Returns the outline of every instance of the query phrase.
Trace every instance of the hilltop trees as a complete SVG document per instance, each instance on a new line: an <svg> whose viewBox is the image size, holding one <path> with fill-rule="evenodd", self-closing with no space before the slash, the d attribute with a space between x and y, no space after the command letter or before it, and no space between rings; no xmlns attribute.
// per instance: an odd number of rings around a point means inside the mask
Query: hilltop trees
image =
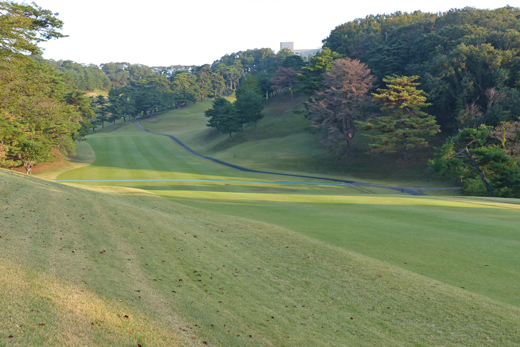
<svg viewBox="0 0 520 347"><path fill-rule="evenodd" d="M340 141L346 141L349 149L353 147L353 139L357 131L356 120L363 119L363 109L372 103L369 92L373 87L374 83L374 79L366 65L357 60L352 59L338 59L331 64L330 71L324 74L323 80L323 84L326 89L317 93L307 105L312 123L312 127L322 130L324 137L326 143L331 144Z"/></svg>
<svg viewBox="0 0 520 347"><path fill-rule="evenodd" d="M300 90L307 94L312 94L318 91L325 89L322 82L323 74L330 70L333 60L339 58L338 54L332 51L326 46L321 52L310 58L309 65L302 67L302 73L299 77L301 85Z"/></svg>
<svg viewBox="0 0 520 347"><path fill-rule="evenodd" d="M358 59L367 64L379 80L389 75L420 76L424 91L428 94L431 105L428 110L445 130L456 131L458 126L457 116L469 106L473 104L478 107L486 118L485 124L496 126L501 121L514 121L518 116L517 107L512 106L519 100L512 90L518 90L520 65L518 50L520 46L520 9L516 7L506 7L493 10L481 10L468 7L463 9L453 9L444 13L433 14L420 12L407 13L397 12L392 14L369 16L346 23L335 28L324 42L325 46L336 52ZM493 88L500 93L504 93L504 98L494 104L488 104L487 91ZM499 112L513 110L509 115Z"/></svg>
<svg viewBox="0 0 520 347"><path fill-rule="evenodd" d="M387 114L383 116L370 119L366 122L359 122L360 126L366 130L374 130L381 134L365 134L371 141L370 146L372 150L382 152L395 152L400 146L402 149L402 159L409 159L409 149L419 146L423 147L429 145L422 135L434 135L439 132L439 128L434 117L421 110L431 104L426 103L426 94L421 90L415 88L420 84L414 82L419 76L390 76L382 80L388 85L383 89L377 89L377 93L373 94L375 101L382 105L381 110Z"/></svg>

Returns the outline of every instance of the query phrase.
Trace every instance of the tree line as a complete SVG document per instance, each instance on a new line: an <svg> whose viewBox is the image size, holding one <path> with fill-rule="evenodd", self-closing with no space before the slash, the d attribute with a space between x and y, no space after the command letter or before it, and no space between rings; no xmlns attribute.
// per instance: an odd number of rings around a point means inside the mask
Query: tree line
<svg viewBox="0 0 520 347"><path fill-rule="evenodd" d="M40 161L52 160L54 150L64 150L70 154L74 153L75 145L74 138L78 133L83 117L81 107L75 104L73 91L69 86L65 76L48 65L31 58L29 55L41 55L38 43L64 36L59 31L64 24L52 13L35 5L18 4L3 0L0 4L0 167L14 167L23 165L29 174L34 164Z"/></svg>
<svg viewBox="0 0 520 347"><path fill-rule="evenodd" d="M0 166L9 167L24 164L29 171L36 161L50 160L56 148L74 152L75 141L106 122L145 116L210 98L214 100L212 108L207 111L208 125L230 136L249 123L256 125L261 118L264 100L281 92L304 93L309 97L304 107L311 126L322 132L324 142L337 151L351 150L355 145L358 132L369 138L371 152L400 152L403 159L411 159L414 148L427 146L430 138L441 131L448 135L446 144L438 149L429 166L441 176L462 179L465 193L505 196L519 196L518 160L520 153L520 9L511 7L494 10L460 9L434 14L420 12L370 16L340 25L325 39L322 51L307 61L285 49L275 54L270 48L254 49L228 54L212 63L199 66L178 66L150 67L141 64L109 63L100 66L79 64L69 61L45 61L40 58L39 42L64 36L58 32L63 24L51 12L32 5L20 5L10 2L0 2L1 87L0 92ZM108 97L85 98L84 90L108 90ZM232 104L223 97L235 92L238 98Z"/></svg>
<svg viewBox="0 0 520 347"><path fill-rule="evenodd" d="M497 10L479 10L472 8L457 9L435 14L420 12L370 16L340 25L323 41L325 47L338 55L321 78L321 86L316 82L317 91L307 104L308 116L313 126L322 130L325 142L338 144L344 141L351 149L354 136L359 129L368 137L372 151L392 152L400 150L404 159L409 158L410 148L428 145L427 138L441 130L448 135L445 144L436 150L435 158L430 161L430 168L440 176L462 180L465 194L513 197L520 197L519 153L520 135L520 8L505 7Z"/></svg>

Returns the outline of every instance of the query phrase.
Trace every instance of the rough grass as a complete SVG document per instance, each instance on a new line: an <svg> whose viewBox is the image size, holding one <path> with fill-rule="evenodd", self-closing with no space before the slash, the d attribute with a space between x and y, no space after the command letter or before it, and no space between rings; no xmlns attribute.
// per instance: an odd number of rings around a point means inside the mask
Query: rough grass
<svg viewBox="0 0 520 347"><path fill-rule="evenodd" d="M519 308L417 274L277 226L187 207L142 191L123 188L80 188L29 177L1 170L0 175L0 193L3 215L0 221L0 268L0 338L3 345L44 346L58 345L71 346L100 345L136 346L210 345L225 346L373 346L490 345L513 346L520 344L520 334L518 330Z"/></svg>

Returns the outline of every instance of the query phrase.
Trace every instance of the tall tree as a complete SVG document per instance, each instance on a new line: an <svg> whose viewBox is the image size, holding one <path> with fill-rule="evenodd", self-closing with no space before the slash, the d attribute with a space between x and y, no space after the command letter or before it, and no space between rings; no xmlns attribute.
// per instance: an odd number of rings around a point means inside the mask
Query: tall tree
<svg viewBox="0 0 520 347"><path fill-rule="evenodd" d="M325 88L322 83L324 73L330 70L333 60L339 58L338 54L334 52L334 53L326 46L321 52L310 58L309 64L302 68L302 73L299 77L301 84L301 90L307 94L312 94Z"/></svg>
<svg viewBox="0 0 520 347"><path fill-rule="evenodd" d="M221 131L229 134L229 140L232 141L232 133L240 131L242 127L242 123L237 115L235 107L232 103L228 103L223 105L220 111L219 126Z"/></svg>
<svg viewBox="0 0 520 347"><path fill-rule="evenodd" d="M63 22L57 18L55 14L48 10L43 9L34 4L30 5L24 4L17 4L10 1L0 1L0 56L4 57L23 54L32 54L37 55L41 54L41 50L38 46L38 43L47 41L56 38L66 37L58 31L63 27Z"/></svg>
<svg viewBox="0 0 520 347"><path fill-rule="evenodd" d="M365 134L369 139L371 149L375 151L390 152L395 152L399 146L402 148L402 159L409 159L409 149L417 146L422 147L429 145L423 135L434 135L440 131L434 117L421 110L431 104L426 103L426 96L424 92L415 88L421 84L414 82L420 77L416 76L389 76L383 80L386 84L386 88L377 90L373 95L376 102L382 105L381 110L388 115L370 119L366 122L358 122L364 130L373 130L380 133L379 135L369 134Z"/></svg>
<svg viewBox="0 0 520 347"><path fill-rule="evenodd" d="M213 107L205 111L205 116L209 118L207 126L213 127L222 132L229 134L230 141L232 141L232 133L240 131L241 127L241 123L237 115L234 105L225 98L220 97L213 100Z"/></svg>
<svg viewBox="0 0 520 347"><path fill-rule="evenodd" d="M109 104L107 98L102 95L98 95L98 96L94 98L94 100L96 107L95 111L97 114L97 120L101 123L103 129L104 127L104 123L108 121L109 109Z"/></svg>
<svg viewBox="0 0 520 347"><path fill-rule="evenodd" d="M76 106L66 102L66 94L70 92L62 75L48 65L29 58L27 54L41 54L38 43L63 36L58 30L64 25L52 12L42 9L34 4L30 5L1 1L0 7L0 167L10 167L24 165L29 174L34 164L38 162L52 160L52 151L56 149L65 149L69 154L74 154L75 144L72 137L80 127L81 114Z"/></svg>
<svg viewBox="0 0 520 347"><path fill-rule="evenodd" d="M291 97L291 102L294 102L293 90L296 84L296 77L299 72L289 67L283 67L281 66L276 70L275 77L271 79L271 80L274 85L274 89L276 90L289 89Z"/></svg>
<svg viewBox="0 0 520 347"><path fill-rule="evenodd" d="M335 60L331 66L330 71L324 74L323 83L325 90L317 93L307 105L311 121L312 121L312 126L323 131L324 137L327 143L334 143L341 140L346 142L349 149L353 147L353 138L357 131L356 120L363 120L363 109L370 105L371 99L369 93L374 85L374 79L366 65L357 60L347 59Z"/></svg>
<svg viewBox="0 0 520 347"><path fill-rule="evenodd" d="M257 122L263 118L262 112L264 107L264 100L262 96L257 92L253 89L246 89L242 92L241 92L234 104L238 118L240 119L241 123L253 122L255 129L255 134L258 134L257 129Z"/></svg>

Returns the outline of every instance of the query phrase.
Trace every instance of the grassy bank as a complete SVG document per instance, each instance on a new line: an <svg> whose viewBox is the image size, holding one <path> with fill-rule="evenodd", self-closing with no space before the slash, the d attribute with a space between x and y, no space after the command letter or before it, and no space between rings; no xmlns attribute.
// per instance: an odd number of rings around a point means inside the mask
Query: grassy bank
<svg viewBox="0 0 520 347"><path fill-rule="evenodd" d="M449 285L272 224L262 223L185 206L139 190L124 188L81 188L0 171L1 198L6 209L0 221L1 264L0 337L5 345L88 345L163 346L186 345L251 346L428 345L517 345L520 341L517 325L520 311L518 307Z"/></svg>

